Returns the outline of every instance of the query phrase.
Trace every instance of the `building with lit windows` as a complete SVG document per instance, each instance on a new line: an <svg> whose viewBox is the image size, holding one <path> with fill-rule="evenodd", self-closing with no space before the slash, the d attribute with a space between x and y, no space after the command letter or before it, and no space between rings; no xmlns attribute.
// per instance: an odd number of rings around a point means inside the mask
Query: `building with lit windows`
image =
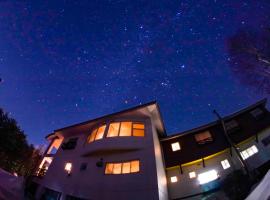
<svg viewBox="0 0 270 200"><path fill-rule="evenodd" d="M51 199L72 200L89 199L87 200L128 199L162 200L173 199L199 199L207 193L214 191L219 198L226 199L222 191L218 190L220 182L230 173L234 170L242 168L241 160L245 162L248 169L262 171L269 168L270 164L270 114L266 108L266 98L248 107L221 119L191 130L172 135L166 134L160 111L156 102L152 102L119 112L57 130L45 137L50 143L38 168L29 190L36 199ZM240 161L236 151L242 157Z"/></svg>

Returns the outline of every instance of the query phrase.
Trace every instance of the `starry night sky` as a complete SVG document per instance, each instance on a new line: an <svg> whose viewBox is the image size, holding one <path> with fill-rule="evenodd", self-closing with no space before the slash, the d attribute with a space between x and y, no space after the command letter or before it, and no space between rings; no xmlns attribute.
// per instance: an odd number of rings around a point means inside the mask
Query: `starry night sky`
<svg viewBox="0 0 270 200"><path fill-rule="evenodd" d="M0 106L12 116L17 119L18 123L28 136L30 142L36 144L45 143L44 136L55 129L90 119L154 100L158 100L168 134L192 128L215 119L212 110L217 109L222 115L229 114L266 96L240 83L229 67L229 59L226 44L227 39L240 29L246 27L254 29L264 28L270 21L270 0L260 1L225 1L217 0L201 1L195 0L167 1L52 1L48 4L44 1L20 2L0 1L0 76L2 80L0 84Z"/></svg>

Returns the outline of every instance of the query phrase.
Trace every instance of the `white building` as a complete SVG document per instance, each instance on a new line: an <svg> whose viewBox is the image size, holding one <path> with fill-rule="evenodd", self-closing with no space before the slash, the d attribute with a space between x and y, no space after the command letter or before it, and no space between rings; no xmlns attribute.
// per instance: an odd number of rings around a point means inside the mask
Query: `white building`
<svg viewBox="0 0 270 200"><path fill-rule="evenodd" d="M214 191L222 198L223 193L218 190L219 182L231 172L242 167L235 150L230 145L220 122L216 121L192 130L168 136L165 131L159 108L155 101L150 103L71 126L56 130L45 138L51 142L37 171L37 176L32 179L31 193L38 199L50 199L73 200L86 199L90 200L125 199L163 200L172 199L201 199L202 195ZM270 113L265 109L266 100L263 100L238 112L224 118L226 128L229 138L238 149L249 170L265 171L270 165Z"/></svg>

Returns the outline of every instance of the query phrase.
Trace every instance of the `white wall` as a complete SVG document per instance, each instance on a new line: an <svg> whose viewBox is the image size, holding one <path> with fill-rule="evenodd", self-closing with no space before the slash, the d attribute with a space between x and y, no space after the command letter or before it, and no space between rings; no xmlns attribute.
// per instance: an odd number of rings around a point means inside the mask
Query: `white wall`
<svg viewBox="0 0 270 200"><path fill-rule="evenodd" d="M164 161L163 154L160 143L158 135L153 125L152 126L153 138L155 149L154 147L156 163L157 177L158 188L159 196L159 200L166 200L169 198L168 195L167 181L165 169L165 165Z"/></svg>
<svg viewBox="0 0 270 200"><path fill-rule="evenodd" d="M140 199L151 200L159 199L159 192L158 188L156 164L154 146L152 134L152 127L150 119L128 117L130 118L122 118L117 120L129 120L133 121L144 120L145 124L145 137L127 137L105 138L89 144L84 144L89 133L74 133L74 137L80 136L79 137L76 148L72 150L65 150L59 149L45 177L39 182L44 186L63 193L83 198L103 200L112 199L132 199L136 200ZM106 162L111 162L136 160L140 159L140 172L138 173L121 175L105 175L104 172ZM66 162L70 162L73 164L72 173L69 177L64 169L64 168ZM80 171L80 166L83 162L88 163L87 171ZM96 166L96 162L100 160L102 157L104 161L104 166L100 168ZM118 147L118 153L111 151L111 149L117 150L116 147ZM91 153L93 154L85 157L84 154L93 152ZM128 149L130 146L130 152Z"/></svg>

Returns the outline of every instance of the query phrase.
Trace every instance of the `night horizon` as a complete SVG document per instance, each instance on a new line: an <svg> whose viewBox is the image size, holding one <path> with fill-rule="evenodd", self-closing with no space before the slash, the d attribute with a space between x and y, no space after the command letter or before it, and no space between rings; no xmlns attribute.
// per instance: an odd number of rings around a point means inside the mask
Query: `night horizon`
<svg viewBox="0 0 270 200"><path fill-rule="evenodd" d="M270 2L264 1L248 2L244 1L220 3L216 1L198 3L194 1L150 2L137 1L133 2L123 1L68 2L54 3L23 3L0 2L0 106L13 117L28 136L29 142L37 145L45 143L45 136L57 129L99 117L152 101L157 101L160 107L167 133L171 134L194 128L217 119L212 111L216 109L222 115L227 115L248 106L270 95L241 82L231 69L227 41L240 30L245 29L258 31L269 25L270 13Z"/></svg>

